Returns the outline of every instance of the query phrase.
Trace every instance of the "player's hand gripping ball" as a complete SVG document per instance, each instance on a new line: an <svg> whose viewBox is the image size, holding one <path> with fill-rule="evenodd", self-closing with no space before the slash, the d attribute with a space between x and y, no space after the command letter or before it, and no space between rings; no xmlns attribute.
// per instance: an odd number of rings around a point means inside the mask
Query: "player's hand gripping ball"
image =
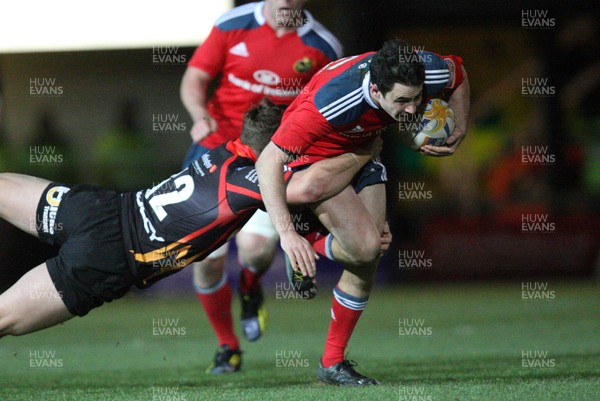
<svg viewBox="0 0 600 401"><path fill-rule="evenodd" d="M447 103L440 99L431 99L426 103L424 111L420 117L420 121L415 131L410 134L411 136L409 143L410 147L415 150L419 150L422 146L427 145L440 146L444 144L446 140L452 133L454 129L454 113Z"/></svg>

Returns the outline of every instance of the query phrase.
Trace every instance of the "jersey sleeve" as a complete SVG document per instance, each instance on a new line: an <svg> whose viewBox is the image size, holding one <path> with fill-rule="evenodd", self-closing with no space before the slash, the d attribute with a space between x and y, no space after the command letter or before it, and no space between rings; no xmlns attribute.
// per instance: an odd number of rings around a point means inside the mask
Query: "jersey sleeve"
<svg viewBox="0 0 600 401"><path fill-rule="evenodd" d="M264 206L258 180L258 175L254 165L248 165L248 166L237 168L228 178L226 186L227 196L231 209L236 213L241 213L250 209L255 209L259 208L264 210ZM290 168L284 165L284 183L286 188L292 178L293 172Z"/></svg>
<svg viewBox="0 0 600 401"><path fill-rule="evenodd" d="M445 98L449 98L455 90L464 81L464 75L462 69L462 59L454 55L441 55L427 51L419 51L418 53L422 60L425 67L425 71L424 94L427 99L433 96L441 96Z"/></svg>
<svg viewBox="0 0 600 401"><path fill-rule="evenodd" d="M227 32L219 29L218 27L214 26L206 40L196 49L187 66L189 66L198 68L206 72L212 77L216 76L222 69L225 62L227 51Z"/></svg>
<svg viewBox="0 0 600 401"><path fill-rule="evenodd" d="M226 186L227 196L232 212L239 213L252 208L257 208L262 206L262 198L258 183L258 176L256 169L253 165L246 165L248 166L238 167L228 175Z"/></svg>
<svg viewBox="0 0 600 401"><path fill-rule="evenodd" d="M321 114L316 109L313 103L305 99L298 107L288 109L284 115L282 123L272 138L272 142L288 155L295 158L302 154L313 144L320 138L326 135L334 129Z"/></svg>
<svg viewBox="0 0 600 401"><path fill-rule="evenodd" d="M462 58L458 56L452 55L441 56L441 57L448 67L450 74L449 80L446 86L445 90L453 91L464 81L464 77L462 65Z"/></svg>

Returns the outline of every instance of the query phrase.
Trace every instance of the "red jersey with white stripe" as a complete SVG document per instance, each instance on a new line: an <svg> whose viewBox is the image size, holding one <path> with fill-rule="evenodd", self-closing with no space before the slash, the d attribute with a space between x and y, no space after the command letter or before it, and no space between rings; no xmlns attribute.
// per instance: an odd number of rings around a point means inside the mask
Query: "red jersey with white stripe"
<svg viewBox="0 0 600 401"><path fill-rule="evenodd" d="M209 102L209 111L212 117L217 120L218 129L199 143L204 147L213 148L231 139L238 138L241 132L243 115L252 105L257 104L266 96L276 104L289 104L317 71L332 60L341 57L342 50L339 41L306 11L298 11L298 15L292 15L293 22L298 25L303 24L296 30L277 38L275 30L268 25L263 14L264 1L240 6L224 14L216 23L207 39L195 52L188 66L199 68L213 77L222 74L218 88Z"/></svg>
<svg viewBox="0 0 600 401"><path fill-rule="evenodd" d="M285 112L280 127L272 138L273 142L286 153L297 158L290 166L309 164L355 150L378 134L380 129L397 122L391 116L372 101L369 92L370 79L369 66L375 52L363 54L344 58L331 63L318 72ZM447 98L463 82L462 61L458 56L441 56L434 53L422 51L418 53L425 66L425 81L422 88L426 99L433 96Z"/></svg>

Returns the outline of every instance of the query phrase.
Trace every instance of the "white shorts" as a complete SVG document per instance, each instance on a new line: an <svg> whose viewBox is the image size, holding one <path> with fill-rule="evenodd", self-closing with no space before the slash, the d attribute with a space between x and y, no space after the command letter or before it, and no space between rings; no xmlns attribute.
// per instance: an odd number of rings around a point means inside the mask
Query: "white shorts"
<svg viewBox="0 0 600 401"><path fill-rule="evenodd" d="M275 228L272 223L270 218L268 214L262 210L258 209L255 213L247 223L243 227L241 230L242 232L252 234L256 234L266 238L274 240L278 240L279 236Z"/></svg>
<svg viewBox="0 0 600 401"><path fill-rule="evenodd" d="M270 219L269 215L265 212L261 210L257 210L251 218L243 227L240 231L251 234L256 234L272 240L278 240L279 236ZM221 257L226 256L228 252L228 247L229 243L226 243L211 253L207 258L214 259Z"/></svg>

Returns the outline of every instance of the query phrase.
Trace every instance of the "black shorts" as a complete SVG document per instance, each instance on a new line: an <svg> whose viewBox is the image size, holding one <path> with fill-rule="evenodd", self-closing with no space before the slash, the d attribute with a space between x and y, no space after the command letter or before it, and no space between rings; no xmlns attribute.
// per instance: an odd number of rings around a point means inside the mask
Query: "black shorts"
<svg viewBox="0 0 600 401"><path fill-rule="evenodd" d="M60 247L58 256L46 261L50 276L65 305L73 315L85 316L91 309L123 296L135 281L134 277L129 267L122 233L119 196L116 192L89 185L80 185L72 186L52 183L44 191L37 207L37 230L41 241Z"/></svg>
<svg viewBox="0 0 600 401"><path fill-rule="evenodd" d="M375 158L364 165L354 177L350 184L354 187L356 193L360 193L365 187L378 184L384 184L387 180L387 170L379 158Z"/></svg>

